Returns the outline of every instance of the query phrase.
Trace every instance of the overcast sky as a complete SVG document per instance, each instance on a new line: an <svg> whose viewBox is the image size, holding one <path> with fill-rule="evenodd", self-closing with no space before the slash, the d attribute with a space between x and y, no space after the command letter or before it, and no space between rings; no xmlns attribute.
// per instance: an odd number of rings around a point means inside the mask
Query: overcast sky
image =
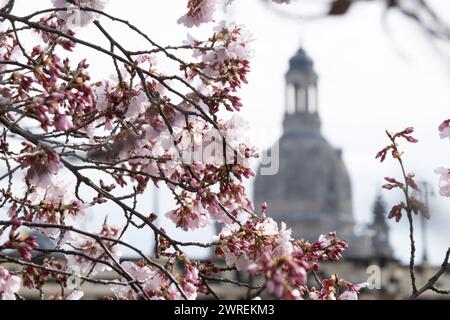
<svg viewBox="0 0 450 320"><path fill-rule="evenodd" d="M450 118L450 69L448 47L433 44L414 23L396 13L389 14L387 20L382 20L382 7L373 3L356 5L345 18L328 18L306 23L286 20L270 11L257 0L236 0L229 14L234 20L247 26L254 35L254 54L249 83L242 91L245 106L241 114L251 122L253 140L261 147L268 147L280 136L284 107L284 77L289 59L302 44L313 59L320 78L319 91L320 113L323 124L323 135L336 147L342 148L353 186L354 215L360 225L370 221L372 204L385 176L399 176L399 169L391 160L381 165L373 157L386 143L384 129L397 130L414 125L419 144L405 147L405 162L409 171L415 171L419 179L428 180L437 189L438 177L432 171L439 166L450 166L450 142L439 140L437 128L441 120ZM185 39L186 30L176 25L176 19L184 12L185 0L129 0L125 1L111 0L106 11L134 22L161 44L178 44ZM432 201L432 217L429 240L432 262L441 262L445 248L449 246L450 199L443 199L437 195ZM405 221L397 225L391 220L391 241L397 256L403 259L408 258L408 246ZM95 76L110 74L110 62L96 56L86 49L81 49L82 54L87 55ZM50 1L44 0L33 1L17 0L16 13L26 13L49 5ZM81 31L79 35L98 43L103 43L98 34L89 29ZM122 33L118 28L115 36L125 38L132 46L142 48L142 43ZM172 205L166 194L160 196L160 212L166 212ZM382 192L387 202L393 204L400 199L400 194L393 192ZM153 205L152 195L148 192L139 206L146 210ZM133 241L151 241L149 234L135 233ZM442 12L450 12L450 1L438 1ZM209 241L213 232L199 232L199 239ZM181 234L183 238L192 240L192 236ZM193 34L203 34L194 29Z"/></svg>

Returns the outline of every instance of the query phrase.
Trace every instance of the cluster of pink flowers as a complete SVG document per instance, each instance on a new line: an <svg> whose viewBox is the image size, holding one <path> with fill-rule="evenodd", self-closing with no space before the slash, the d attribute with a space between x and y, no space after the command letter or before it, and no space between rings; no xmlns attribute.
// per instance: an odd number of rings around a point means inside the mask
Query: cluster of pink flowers
<svg viewBox="0 0 450 320"><path fill-rule="evenodd" d="M238 270L263 275L266 281L267 291L278 298L289 299L304 299L304 293L309 291L307 284L307 272L319 270L320 261L338 261L341 257L342 252L347 248L346 242L337 238L335 233L321 236L317 242L312 244L304 241L295 241L291 237L291 230L286 228L283 222L280 227L272 218L262 217L258 219L250 219L243 225L234 224L226 228L219 236L219 245L216 250L217 254L224 256L228 266L234 267Z"/></svg>
<svg viewBox="0 0 450 320"><path fill-rule="evenodd" d="M204 96L200 101L200 105L204 105L210 112L217 113L222 105L229 111L239 111L242 106L240 99L234 93L242 84L247 82L246 77L249 71L249 62L252 52L250 48L251 36L245 28L234 23L228 24L223 20L219 25L214 28L214 35L205 41L197 40L190 35L185 43L193 48L193 56L197 61L181 66L184 71L186 79L195 85L200 81L200 90Z"/></svg>
<svg viewBox="0 0 450 320"><path fill-rule="evenodd" d="M125 69L120 69L118 75L113 76L110 80L100 82L96 84L95 94L97 98L96 108L103 116L105 130L111 131L114 120L118 118L130 121L137 121L151 105L146 94L145 89L153 94L157 94L163 96L165 92L165 88L161 85L156 83L149 83L149 88L144 88L139 84L132 86L128 83L130 80L130 73ZM142 68L146 69L153 68L156 62L151 55L141 55L134 62Z"/></svg>
<svg viewBox="0 0 450 320"><path fill-rule="evenodd" d="M52 61L48 63L55 67L62 67L64 72L71 72L74 76L74 83L69 85L64 84L60 84L53 79L49 82L42 76L37 83L41 83L47 94L44 94L41 99L36 101L39 106L38 111L38 115L42 126L46 131L48 127L53 125L56 131L62 131L66 132L73 128L75 119L77 119L76 125L82 125L77 118L91 112L95 103L93 92L88 82L90 77L87 71L88 65L85 60L81 61L74 70L70 70L68 66L68 60L65 65L59 65L59 58L55 55L51 55ZM61 70L48 70L50 74L63 71ZM49 118L49 114L53 114L53 119Z"/></svg>
<svg viewBox="0 0 450 320"><path fill-rule="evenodd" d="M369 283L363 283L355 285L350 283L343 279L339 279L334 275L328 279L322 280L322 289L319 291L315 290L311 290L308 295L308 298L312 300L358 300L358 294L361 289L367 287ZM346 289L339 294L339 290L342 286Z"/></svg>
<svg viewBox="0 0 450 320"><path fill-rule="evenodd" d="M194 300L197 298L198 292L202 290L201 286L202 282L199 275L199 271L195 263L188 262L190 263L186 263L184 270L184 276L181 280L181 286L184 293L189 300Z"/></svg>
<svg viewBox="0 0 450 320"><path fill-rule="evenodd" d="M55 225L70 225L75 222L81 221L85 218L90 205L77 199L72 195L68 185L66 185L62 182L57 180L55 185L32 187L33 193L28 197L14 197L2 191L4 196L10 198L11 205L8 211L9 218L17 220L20 224L21 212L24 208L18 204L26 204L28 209L23 211L23 217L26 221L38 224ZM55 239L61 234L61 230L57 228L35 228L50 237Z"/></svg>
<svg viewBox="0 0 450 320"><path fill-rule="evenodd" d="M184 204L180 207L174 210L167 213L167 217L171 219L175 223L177 227L185 231L194 230L208 226L210 223L210 219L207 211L203 207L200 202L193 200L187 196L183 198ZM188 200L190 203L186 203Z"/></svg>
<svg viewBox="0 0 450 320"><path fill-rule="evenodd" d="M8 96L15 96L22 100L31 100L25 111L34 116L35 120L39 121L42 128L47 132L50 130L67 132L73 128L75 119L81 120L83 116L92 111L92 108L95 102L93 93L88 82L90 78L86 70L88 66L85 61L81 61L76 68L71 69L69 59L62 59L55 53L38 45L33 48L29 58L28 65L32 71L31 73L13 73L9 81L16 85L7 92ZM10 60L14 52L18 50L16 45L14 48L5 48L10 51ZM68 83L60 78L65 76L73 78ZM34 67L34 60L41 62L39 66ZM59 45L65 47L65 43L59 41ZM46 41L45 34L43 34L43 40Z"/></svg>
<svg viewBox="0 0 450 320"><path fill-rule="evenodd" d="M261 258L261 265L253 264L247 270L252 273L261 273L265 276L267 292L280 299L280 298L292 300L297 300L302 299L301 289L306 284L308 265L304 260L290 259L286 257L283 259L275 259L265 252Z"/></svg>
<svg viewBox="0 0 450 320"><path fill-rule="evenodd" d="M94 261L81 255L68 255L67 258L68 269L80 274L94 274L112 269L104 263L114 264L120 257L119 245L114 240L120 236L120 231L118 228L104 224L100 233L96 234L96 236L101 237L96 239L87 236L71 233L67 236L66 245L68 249L73 249L98 261ZM106 240L101 238L107 238L112 240Z"/></svg>
<svg viewBox="0 0 450 320"><path fill-rule="evenodd" d="M121 263L121 267L136 281L137 281L147 295L155 296L158 292L167 282L165 278L160 272L154 271L152 267L145 265L143 262L137 263L126 261ZM137 299L141 297L143 293L137 293L131 286L127 285L112 285L111 289L116 296L122 299L127 299L132 300ZM120 280L123 282L128 282L124 277Z"/></svg>
<svg viewBox="0 0 450 320"><path fill-rule="evenodd" d="M140 290L134 290L132 285L112 285L111 289L117 298L132 300L146 297L153 300L180 300L186 298L190 300L195 300L201 283L198 273L199 272L195 264L188 262L185 267L183 277L177 279L180 287L183 293L181 293L179 289L172 280L167 277L164 273L148 265L143 261L137 263L126 261L120 265L136 282ZM124 277L120 281L124 283L129 282Z"/></svg>
<svg viewBox="0 0 450 320"><path fill-rule="evenodd" d="M59 155L52 150L38 148L26 143L24 147L21 151L22 157L18 160L22 168L28 168L26 178L32 185L39 187L56 186L56 176L62 167Z"/></svg>

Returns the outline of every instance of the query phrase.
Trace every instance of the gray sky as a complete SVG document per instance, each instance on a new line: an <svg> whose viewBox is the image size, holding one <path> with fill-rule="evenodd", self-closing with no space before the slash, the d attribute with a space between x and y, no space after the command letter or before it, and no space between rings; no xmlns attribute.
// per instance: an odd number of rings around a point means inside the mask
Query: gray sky
<svg viewBox="0 0 450 320"><path fill-rule="evenodd" d="M288 60L302 43L315 62L320 79L319 93L320 109L324 134L334 146L344 149L344 159L349 169L353 185L354 214L359 223L367 223L371 218L371 206L384 176L399 176L399 169L391 160L381 165L374 159L375 153L386 144L384 129L398 130L414 125L420 144L403 147L406 152L405 159L409 171L415 171L419 179L425 179L432 183L437 191L438 176L432 171L439 166L450 166L450 142L439 140L437 127L442 120L450 117L450 80L449 47L433 45L416 25L396 13L391 13L386 21L382 21L382 8L376 4L356 5L349 15L343 18L329 18L306 23L287 21L269 11L256 0L236 0L231 12L234 20L247 26L254 35L253 46L255 50L249 82L242 91L244 106L242 115L251 122L253 140L261 147L269 147L281 135L281 123L284 111L284 74L287 70ZM161 44L176 44L185 39L185 29L176 25L176 19L183 14L186 0L153 0L144 2L140 0L111 0L106 11L134 22ZM447 230L450 220L450 199L432 198L432 216L429 244L432 261L438 264L442 260L444 251L450 242L450 235ZM403 259L408 258L408 246L405 221L397 225L391 220L391 241L397 256ZM81 49L81 53L89 57L94 75L109 75L111 64L86 49ZM49 5L50 1L44 0L35 1L17 0L16 13L26 13ZM91 29L81 31L79 35L101 44L107 44ZM132 46L142 48L142 43L117 29L116 36L125 40ZM386 201L392 205L401 198L399 193L382 191ZM151 235L136 232L130 239L134 242L151 242ZM168 196L163 194L160 198L160 212L166 212L172 205ZM141 208L146 210L154 205L151 194L147 193L141 202ZM199 232L198 239L209 241L213 232ZM450 2L436 1L448 12L450 17ZM179 237L192 240L192 236L182 233ZM105 213L111 215L112 208L105 207ZM193 35L202 35L196 30L192 30ZM170 233L175 229L169 226Z"/></svg>

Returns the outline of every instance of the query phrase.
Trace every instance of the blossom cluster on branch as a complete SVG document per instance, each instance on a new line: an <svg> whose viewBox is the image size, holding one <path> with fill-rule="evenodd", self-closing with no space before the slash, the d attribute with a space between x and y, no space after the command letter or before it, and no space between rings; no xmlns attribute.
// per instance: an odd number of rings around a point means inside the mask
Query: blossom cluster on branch
<svg viewBox="0 0 450 320"><path fill-rule="evenodd" d="M107 0L53 0L54 7L22 17L0 10L0 158L2 162L0 200L8 218L0 221L0 236L9 232L8 240L0 244L0 264L7 263L15 266L14 275L0 266L0 294L5 300L19 297L19 285L39 291L42 298L79 299L83 297L82 284L86 282L110 286L112 299L196 299L200 293L217 297L209 282L230 282L249 288L249 299L265 292L284 299L356 299L360 287L339 278L318 279L316 273L322 261L338 261L348 244L332 232L313 243L291 239L291 229L270 219L265 204L260 212L254 209L242 183L253 175L249 161L258 157L258 152L246 136L247 123L236 114L243 107L238 92L250 70L251 36L244 26L219 21L206 39L197 39L190 35L181 46L161 46L129 21L105 13ZM150 185L168 188L177 204L166 216L180 229L191 232L218 223L223 229L213 243L180 242L154 223L161 218L160 213L138 210L137 202L146 201L144 194ZM208 261L193 261L182 249L189 246L215 249L216 255L224 257L227 269L248 272L260 280L259 286L220 278L221 268ZM188 13L178 21L189 27L212 21L219 4L229 5L232 1L188 0ZM92 78L88 59L76 60L72 54L80 47L86 47L110 62L111 78L101 79ZM111 225L106 219L98 231L90 231L80 226L107 202L118 208L114 214L123 215L123 225ZM102 19L110 20L141 37L144 50L130 51L102 23ZM155 257L149 257L139 248L125 241L125 235L137 229L147 230L155 236ZM93 29L110 44L106 47L78 38L78 28L88 26ZM43 288L51 279L61 286L61 294L46 298ZM32 232L42 233L54 241L54 248L40 248ZM139 261L125 261L121 253L124 248L139 257ZM168 72L157 62L163 60L174 65L179 72ZM23 42L24 35L30 32L38 36L33 44ZM116 280L102 279L101 273L108 270L117 274ZM178 51L190 52L190 58L179 58ZM63 254L64 262L55 260L54 254ZM310 278L317 280L317 288L310 286ZM81 282L77 287L72 284L74 277ZM44 257L36 262L34 256Z"/></svg>

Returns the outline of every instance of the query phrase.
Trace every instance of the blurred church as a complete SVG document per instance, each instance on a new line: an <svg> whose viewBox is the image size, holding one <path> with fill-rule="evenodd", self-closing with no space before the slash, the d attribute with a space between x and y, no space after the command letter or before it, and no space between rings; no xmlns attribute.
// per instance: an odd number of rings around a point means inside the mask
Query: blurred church
<svg viewBox="0 0 450 320"><path fill-rule="evenodd" d="M355 222L352 209L352 191L350 178L345 164L342 158L342 150L334 147L325 139L321 132L321 123L318 99L318 76L315 71L313 61L301 47L290 60L289 69L286 75L286 109L283 125L283 135L272 149L279 148L279 158L271 161L279 161L279 172L274 175L264 175L259 168L254 187L254 198L255 206L267 201L269 205L269 214L276 220L286 222L292 229L294 238L301 238L314 242L320 234L330 231L336 231L339 237L347 240L350 246L345 257L364 259L375 256L385 259L392 259L393 255L389 243L387 224L383 214L377 212L372 225L365 228L364 232L355 233ZM269 163L270 159L263 159L262 163Z"/></svg>

